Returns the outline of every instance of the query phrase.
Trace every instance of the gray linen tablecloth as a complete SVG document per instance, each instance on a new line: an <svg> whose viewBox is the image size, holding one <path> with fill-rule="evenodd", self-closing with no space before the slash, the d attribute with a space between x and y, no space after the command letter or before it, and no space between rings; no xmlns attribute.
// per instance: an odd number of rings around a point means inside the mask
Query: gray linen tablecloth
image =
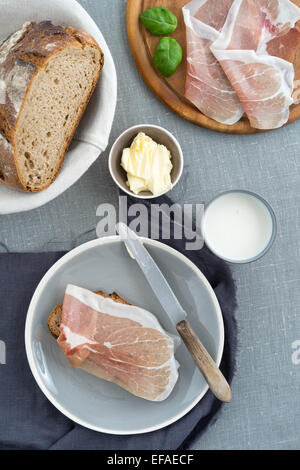
<svg viewBox="0 0 300 470"><path fill-rule="evenodd" d="M300 404L299 400L300 366L293 358L293 348L300 339L300 269L299 265L300 247L300 121L274 132L246 136L224 135L206 130L184 121L159 102L143 82L137 71L128 46L125 21L126 0L79 0L100 27L115 59L118 75L118 102L116 116L111 136L111 142L130 125L145 123L161 124L175 134L181 143L185 157L185 168L181 182L170 194L174 201L190 203L208 202L214 195L231 188L247 189L261 194L272 204L278 219L278 235L276 243L267 256L254 264L232 267L237 282L239 308L237 314L240 330L240 352L238 360L238 371L233 382L233 400L216 423L193 446L198 449L300 449ZM96 208L102 202L118 203L118 192L109 174L107 164L108 150L78 183L55 201L32 213L0 217L0 240L12 251L69 250L72 246L71 239L78 244L95 237L94 229L97 223Z"/></svg>

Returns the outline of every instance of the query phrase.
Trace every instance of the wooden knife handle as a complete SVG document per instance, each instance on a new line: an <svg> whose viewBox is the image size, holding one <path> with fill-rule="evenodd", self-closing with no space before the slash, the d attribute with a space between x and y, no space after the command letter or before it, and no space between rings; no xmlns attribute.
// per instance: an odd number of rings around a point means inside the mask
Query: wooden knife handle
<svg viewBox="0 0 300 470"><path fill-rule="evenodd" d="M229 385L218 367L201 342L197 335L188 321L184 320L176 325L177 330L191 355L194 361L204 377L214 395L222 402L230 402L232 398L232 393Z"/></svg>

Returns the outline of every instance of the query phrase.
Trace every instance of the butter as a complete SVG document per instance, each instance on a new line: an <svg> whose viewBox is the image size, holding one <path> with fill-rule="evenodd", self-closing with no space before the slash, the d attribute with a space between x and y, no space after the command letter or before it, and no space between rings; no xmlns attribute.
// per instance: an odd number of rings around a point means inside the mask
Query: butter
<svg viewBox="0 0 300 470"><path fill-rule="evenodd" d="M127 173L127 185L134 194L138 194L143 191L150 191L154 195L162 194L172 188L171 177L171 171L173 167L171 160L171 152L163 145L158 144L144 133L139 133L134 140L131 147L123 150L121 165Z"/></svg>

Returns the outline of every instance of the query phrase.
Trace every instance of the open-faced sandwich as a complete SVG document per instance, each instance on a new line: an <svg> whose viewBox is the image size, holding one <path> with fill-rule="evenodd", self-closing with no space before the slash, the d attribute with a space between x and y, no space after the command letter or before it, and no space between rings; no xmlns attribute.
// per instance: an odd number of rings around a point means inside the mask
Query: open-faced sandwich
<svg viewBox="0 0 300 470"><path fill-rule="evenodd" d="M101 291L94 293L88 290L68 284L65 294L63 305L57 305L50 314L48 320L48 328L57 341L68 361L73 367L80 368L102 379L113 382L136 396L152 401L161 401L167 398L172 391L178 378L178 364L174 357L175 343L175 338L165 332L154 315L144 309L131 305L116 294L106 295Z"/></svg>
<svg viewBox="0 0 300 470"><path fill-rule="evenodd" d="M23 25L22 29L11 35L0 47L0 182L14 188L30 192L40 191L48 187L57 176L74 133L97 83L104 63L104 56L96 41L87 33L71 27L55 26L48 20L38 23L28 22Z"/></svg>

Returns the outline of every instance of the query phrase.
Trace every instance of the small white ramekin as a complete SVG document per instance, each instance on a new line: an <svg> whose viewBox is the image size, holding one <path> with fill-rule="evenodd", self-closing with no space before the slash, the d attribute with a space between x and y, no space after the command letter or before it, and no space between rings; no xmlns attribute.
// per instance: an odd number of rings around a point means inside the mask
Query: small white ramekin
<svg viewBox="0 0 300 470"><path fill-rule="evenodd" d="M127 175L125 170L121 166L121 162L123 149L130 147L134 139L138 133L143 132L159 144L165 145L171 153L172 157L172 162L173 168L171 174L172 189L177 184L181 177L183 170L184 160L182 150L180 145L176 138L167 130L159 126L147 124L143 124L134 126L128 129L120 135L112 146L109 156L109 168L112 178L122 191L136 198L143 199L150 199L155 198L167 193L169 190L157 195L154 195L149 191L142 192L137 195L133 193L127 185Z"/></svg>

